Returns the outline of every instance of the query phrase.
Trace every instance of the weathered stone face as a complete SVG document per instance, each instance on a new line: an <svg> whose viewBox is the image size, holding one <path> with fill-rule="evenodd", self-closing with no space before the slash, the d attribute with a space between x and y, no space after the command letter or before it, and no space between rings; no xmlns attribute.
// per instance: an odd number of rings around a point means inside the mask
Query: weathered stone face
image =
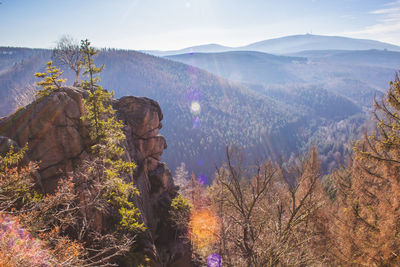
<svg viewBox="0 0 400 267"><path fill-rule="evenodd" d="M130 96L116 100L112 103L117 112L117 118L123 122L126 139L123 145L127 152L126 158L136 163L137 168L134 180L136 185L140 192L140 197L134 201L142 215L142 219L148 230L146 234L147 239L141 241L140 245L145 253L152 257L154 266L172 266L183 258L190 259L187 247L175 239L168 223L168 209L173 198L176 194L176 188L173 182L172 176L167 166L160 162L162 153L167 146L165 138L157 133L162 126L161 122L163 115L158 103L150 99ZM38 162L41 184L46 192L54 191L60 178L71 175L84 159L88 158L90 146L88 132L81 118L84 113L83 100L86 92L74 87L67 87L34 102L10 116L0 119L0 136L9 143L15 141L18 146L22 147L28 142L29 149L27 153L28 160ZM189 266L187 259L185 264L180 266Z"/></svg>
<svg viewBox="0 0 400 267"><path fill-rule="evenodd" d="M21 147L28 143L28 148L27 156L29 160L39 163L39 171L44 188L47 193L55 190L59 177L69 175L85 155L87 132L81 121L80 117L83 112L82 96L83 92L75 88L64 88L58 92L47 97L36 101L6 118L0 119L0 135L5 136L13 140Z"/></svg>
<svg viewBox="0 0 400 267"><path fill-rule="evenodd" d="M124 130L127 137L128 144L128 149L132 148L141 153L136 153L133 151L129 151L137 162L143 162L146 169L150 171L155 169L160 161L163 150L167 148L166 139L157 133L162 126L161 121L163 117L161 110L157 102L147 98L139 98L131 96L127 96L120 99L114 103L114 107L117 111L117 117L126 125Z"/></svg>

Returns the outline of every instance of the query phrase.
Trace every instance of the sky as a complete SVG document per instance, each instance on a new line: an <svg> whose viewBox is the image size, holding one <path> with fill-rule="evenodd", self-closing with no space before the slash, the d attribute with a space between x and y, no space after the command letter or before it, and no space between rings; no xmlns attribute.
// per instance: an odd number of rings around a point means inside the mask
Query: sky
<svg viewBox="0 0 400 267"><path fill-rule="evenodd" d="M240 46L267 39L297 34L335 35L376 40L391 43L400 46L400 0L82 0L0 0L0 46L10 46L44 48L53 48L58 40L65 34L79 40L88 38L94 46L143 50L172 50L200 44L216 43L228 46Z"/></svg>

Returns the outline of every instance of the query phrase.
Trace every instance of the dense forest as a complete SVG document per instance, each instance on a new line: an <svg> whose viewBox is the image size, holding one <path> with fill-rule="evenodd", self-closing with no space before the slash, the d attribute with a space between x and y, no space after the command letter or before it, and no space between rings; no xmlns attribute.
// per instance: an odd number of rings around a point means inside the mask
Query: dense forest
<svg viewBox="0 0 400 267"><path fill-rule="evenodd" d="M365 135L363 139L357 141L353 148L354 153L345 165L335 170L327 176L322 177L321 162L317 149L313 148L302 157L278 164L270 161L253 165L244 164L244 154L234 149L226 149L226 162L216 170L215 178L211 186L201 188L188 178L183 166L176 172L176 180L181 184L181 193L192 201L193 209L188 225L187 237L194 243L194 248L200 258L217 252L224 266L396 266L400 264L398 239L399 231L398 187L400 170L399 162L399 146L400 78L396 76L385 97L376 101L374 107L376 130ZM201 233L197 233L194 228L199 216L211 222ZM210 219L213 215L216 219L215 226ZM202 214L208 212L207 216Z"/></svg>
<svg viewBox="0 0 400 267"><path fill-rule="evenodd" d="M381 97L395 70L395 61L399 53L388 51L342 51L308 52L295 57L275 56L258 52L234 52L211 54L190 54L167 58L180 61L188 57L187 65L166 59L128 50L103 49L95 59L96 63L106 65L102 75L101 85L115 92L116 97L127 95L145 96L156 100L164 112L164 125L162 132L172 149L165 150L163 158L174 171L183 161L190 172L211 178L214 171L212 166L223 162L220 151L227 145L236 145L243 148L252 157L248 160L287 158L307 151L313 145L318 145L323 159L323 172L327 173L343 161L332 163L333 155L348 149L348 143L361 136L363 130L357 131L368 119L374 96ZM0 51L0 68L1 115L7 115L18 107L28 103L35 91L33 72L44 71L45 62L53 58L52 50L2 47ZM72 85L75 78L73 72L66 68L63 76L68 79L67 83ZM324 141L335 142L328 136L340 136L335 144L326 146ZM190 106L200 104L200 109L193 111ZM200 65L204 61L210 65ZM196 67L205 68L208 72Z"/></svg>
<svg viewBox="0 0 400 267"><path fill-rule="evenodd" d="M38 103L64 89L66 82L82 93L85 115L80 118L86 127L90 153L71 177L61 177L54 192L45 193L37 183L38 162L27 162L25 155L27 147L18 149L11 145L0 158L0 266L151 266L151 260L140 249L146 230L133 200L140 197L134 180L136 164L128 161L123 123L118 119L112 105L115 96L133 93L158 99L164 113L163 128L170 147L165 154L175 171L174 178L177 192L168 206L166 218L176 239L190 246L192 266L374 266L396 266L400 264L399 220L400 126L400 76L396 75L386 91L382 89L375 99L352 92L345 96L332 90L333 84L346 81L347 75L323 87L308 82L288 85L267 84L263 82L243 85L214 75L196 67L136 52L110 49L99 51L84 39L79 46L57 48L53 51L13 48L1 48L0 83L2 97L14 103L14 107L3 101L1 108L4 115L12 111L18 116L28 102ZM73 62L65 62L66 52L73 52ZM296 67L292 57L281 57L291 62L287 69ZM366 124L368 110L373 110L373 119ZM319 62L309 68L316 69L327 62ZM353 80L357 91L364 85ZM65 72L54 65L64 63ZM369 102L375 102L370 109L366 107ZM366 80L372 91L378 91ZM35 86L22 86L36 81ZM335 54L333 61L341 57ZM97 221L92 218L106 218Z"/></svg>

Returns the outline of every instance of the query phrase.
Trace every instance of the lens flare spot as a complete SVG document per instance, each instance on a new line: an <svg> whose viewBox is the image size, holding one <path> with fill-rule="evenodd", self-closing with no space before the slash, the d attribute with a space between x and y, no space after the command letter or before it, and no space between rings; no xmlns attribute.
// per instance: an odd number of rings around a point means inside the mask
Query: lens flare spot
<svg viewBox="0 0 400 267"><path fill-rule="evenodd" d="M208 177L205 175L200 175L198 178L199 183L202 185L203 185L207 184L208 180Z"/></svg>
<svg viewBox="0 0 400 267"><path fill-rule="evenodd" d="M196 211L196 210L192 213L189 225L190 233L190 237L194 245L200 248L210 245L216 242L220 227L219 218L211 211L207 209L201 209Z"/></svg>
<svg viewBox="0 0 400 267"><path fill-rule="evenodd" d="M196 117L193 122L193 128L195 129L199 128L200 124L200 118L198 117Z"/></svg>
<svg viewBox="0 0 400 267"><path fill-rule="evenodd" d="M193 101L191 104L191 105L190 109L193 114L200 114L201 108L200 103L197 101Z"/></svg>
<svg viewBox="0 0 400 267"><path fill-rule="evenodd" d="M207 267L221 267L222 260L220 255L216 253L214 253L210 255L207 258Z"/></svg>

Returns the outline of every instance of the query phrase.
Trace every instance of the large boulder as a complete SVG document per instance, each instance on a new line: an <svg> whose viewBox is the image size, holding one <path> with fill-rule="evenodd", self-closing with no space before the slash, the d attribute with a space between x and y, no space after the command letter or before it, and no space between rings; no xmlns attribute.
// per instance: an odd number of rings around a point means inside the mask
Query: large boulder
<svg viewBox="0 0 400 267"><path fill-rule="evenodd" d="M173 231L168 221L168 210L177 190L168 167L164 163L160 162L163 151L167 146L165 138L158 134L163 116L162 112L158 103L150 99L130 96L115 100L112 104L117 111L117 118L123 122L126 139L123 145L126 151L125 158L136 163L137 167L134 179L141 195L133 201L141 213L141 219L148 230L138 242L141 251L149 256L153 266L178 266L190 266L190 255L188 246L175 239ZM0 119L0 135L5 144L14 144L22 148L28 142L27 158L38 163L39 167L39 179L44 192L50 192L54 191L60 178L72 175L84 159L88 159L89 151L91 145L88 131L81 118L84 114L83 100L86 94L83 90L72 87L65 87L50 95L37 100L7 117Z"/></svg>
<svg viewBox="0 0 400 267"><path fill-rule="evenodd" d="M28 148L27 157L31 160L39 163L39 171L45 191L50 192L54 190L60 177L69 175L85 156L87 148L87 132L81 120L83 109L82 96L84 92L76 88L64 88L59 91L48 96L35 101L26 107L19 110L10 116L0 119L0 135L5 136L13 140L21 147L28 143Z"/></svg>

